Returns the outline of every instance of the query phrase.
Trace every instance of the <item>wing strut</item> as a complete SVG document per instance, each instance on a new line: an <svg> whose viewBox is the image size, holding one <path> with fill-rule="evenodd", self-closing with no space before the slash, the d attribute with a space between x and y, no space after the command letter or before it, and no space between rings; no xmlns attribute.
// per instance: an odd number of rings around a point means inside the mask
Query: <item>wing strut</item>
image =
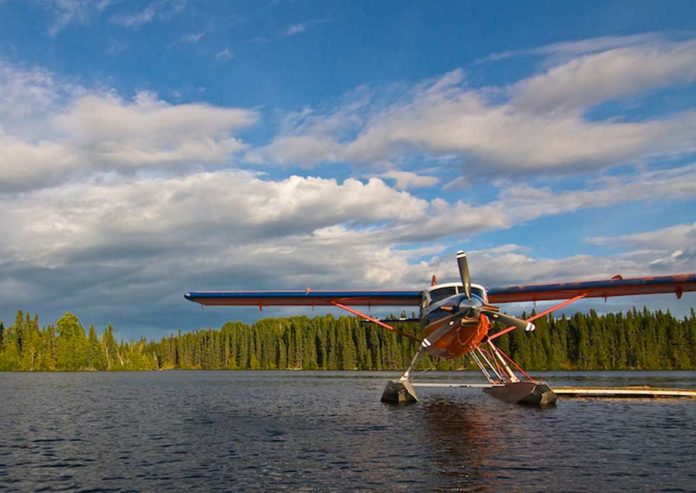
<svg viewBox="0 0 696 493"><path fill-rule="evenodd" d="M358 310L348 306L341 304L337 302L332 302L333 305L346 311L352 314L356 315L376 324L386 329L418 342L422 341L417 337L399 330L392 326L387 324L380 320L370 316Z"/></svg>
<svg viewBox="0 0 696 493"><path fill-rule="evenodd" d="M552 312L569 305L577 301L586 297L588 293L583 293L570 299L564 301L550 308L525 320L528 322L530 322L545 316ZM517 328L516 326L511 326L492 335L488 337L488 341L493 340Z"/></svg>

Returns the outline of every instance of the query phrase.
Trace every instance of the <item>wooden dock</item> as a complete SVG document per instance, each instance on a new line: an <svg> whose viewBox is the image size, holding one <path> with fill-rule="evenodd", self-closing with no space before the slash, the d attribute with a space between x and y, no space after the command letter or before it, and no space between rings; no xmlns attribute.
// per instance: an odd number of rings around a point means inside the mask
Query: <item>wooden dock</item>
<svg viewBox="0 0 696 493"><path fill-rule="evenodd" d="M565 386L557 387L551 386L551 388L557 396L565 398L643 398L696 398L696 389L670 388L661 388L646 386L614 387L596 387L574 386ZM448 388L475 388L488 389L494 387L505 386L500 384L477 384L448 382L444 383L426 382L420 382L411 384L415 387Z"/></svg>
<svg viewBox="0 0 696 493"><path fill-rule="evenodd" d="M560 397L577 398L696 398L696 389L662 388L658 388L646 386L640 386L636 387L552 387L553 391Z"/></svg>

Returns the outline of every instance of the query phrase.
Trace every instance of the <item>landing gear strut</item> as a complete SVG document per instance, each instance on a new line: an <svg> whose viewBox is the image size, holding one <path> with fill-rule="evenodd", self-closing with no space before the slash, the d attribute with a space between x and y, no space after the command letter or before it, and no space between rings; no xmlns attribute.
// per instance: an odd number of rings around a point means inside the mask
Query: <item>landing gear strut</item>
<svg viewBox="0 0 696 493"><path fill-rule="evenodd" d="M421 345L411 361L409 366L399 380L392 380L388 381L381 398L382 402L390 404L403 404L416 403L418 399L414 389L410 382L410 374L421 358L424 352L431 344L426 337L421 343Z"/></svg>
<svg viewBox="0 0 696 493"><path fill-rule="evenodd" d="M484 349L480 346L470 353L472 358L492 386L483 389L485 393L509 403L515 403L543 407L555 404L557 397L551 388L544 382L538 382L527 374L508 356L488 340L488 349ZM525 379L520 381L508 363L513 364Z"/></svg>
<svg viewBox="0 0 696 493"><path fill-rule="evenodd" d="M555 404L557 397L551 388L544 382L537 381L524 372L511 358L506 355L489 340L486 348L479 346L469 353L489 383L483 390L489 395L509 403L515 403L540 407L545 407ZM407 404L419 402L410 379L410 375L425 351L431 344L428 339L424 339L406 371L398 380L388 381L380 401L390 404ZM524 379L520 379L511 368L510 364L514 365Z"/></svg>

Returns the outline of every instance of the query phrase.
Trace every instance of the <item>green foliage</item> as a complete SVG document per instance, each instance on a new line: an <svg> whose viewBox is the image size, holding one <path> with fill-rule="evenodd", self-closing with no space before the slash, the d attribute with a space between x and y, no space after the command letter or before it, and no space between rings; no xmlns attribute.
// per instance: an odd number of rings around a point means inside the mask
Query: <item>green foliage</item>
<svg viewBox="0 0 696 493"><path fill-rule="evenodd" d="M18 311L14 324L8 328L0 321L0 370L41 371L193 369L287 369L400 370L407 366L416 348L410 339L349 317L335 318L329 315L314 318L298 317L264 319L250 325L231 321L218 330L209 329L170 335L155 343L145 340L117 342L110 324L99 337L96 329L90 325L87 335L77 316L68 312L52 325L40 329L38 317ZM593 312L555 319L550 317L539 319L534 333L515 331L497 340L498 345L524 368L531 370L571 369L644 369L696 369L696 315L692 309L689 317L679 320L669 313L634 310L624 314L599 315ZM445 370L475 368L467 359L444 360L425 357L418 368ZM421 332L417 324L394 322L399 330L416 335Z"/></svg>
<svg viewBox="0 0 696 493"><path fill-rule="evenodd" d="M67 311L56 323L58 332L58 336L56 340L56 367L60 369L69 370L79 370L87 368L88 361L88 342L81 324L77 316Z"/></svg>

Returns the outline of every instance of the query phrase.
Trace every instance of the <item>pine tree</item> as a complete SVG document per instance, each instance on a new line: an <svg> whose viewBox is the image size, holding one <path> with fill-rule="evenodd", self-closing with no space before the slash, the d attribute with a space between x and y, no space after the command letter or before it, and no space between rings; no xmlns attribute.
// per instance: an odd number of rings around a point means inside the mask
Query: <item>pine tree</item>
<svg viewBox="0 0 696 493"><path fill-rule="evenodd" d="M103 346L107 363L107 369L111 370L122 369L124 368L124 362L119 352L117 343L113 334L113 327L109 323L105 329L101 339L101 345Z"/></svg>
<svg viewBox="0 0 696 493"><path fill-rule="evenodd" d="M101 371L107 369L107 364L106 353L99 341L97 337L95 327L90 325L88 333L88 339L87 343L88 347L87 352L87 367L93 369Z"/></svg>
<svg viewBox="0 0 696 493"><path fill-rule="evenodd" d="M77 370L87 368L87 342L83 328L77 316L67 311L57 322L58 335L56 343L56 364L58 368L66 370Z"/></svg>

